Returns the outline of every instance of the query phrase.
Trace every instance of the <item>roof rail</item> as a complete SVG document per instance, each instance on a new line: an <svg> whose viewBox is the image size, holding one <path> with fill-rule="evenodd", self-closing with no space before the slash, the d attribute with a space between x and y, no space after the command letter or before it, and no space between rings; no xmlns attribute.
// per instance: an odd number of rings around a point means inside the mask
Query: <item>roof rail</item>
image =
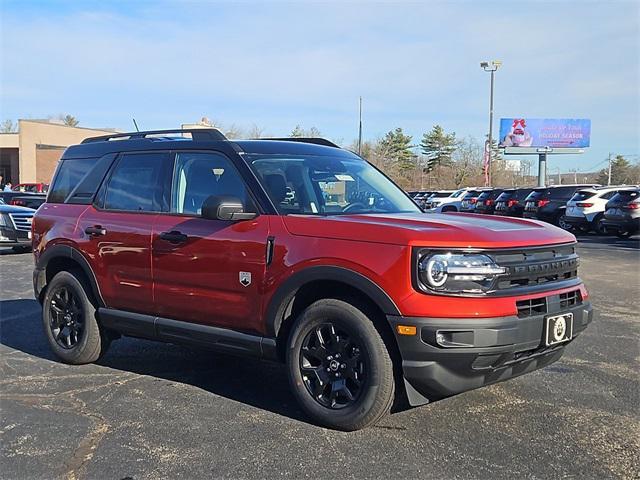
<svg viewBox="0 0 640 480"><path fill-rule="evenodd" d="M196 128L192 129L178 129L162 130L121 133L86 138L81 142L82 144L113 140L118 139L143 139L152 136L161 136L166 134L185 133L190 133L193 140L223 141L227 139L222 132L214 128Z"/></svg>
<svg viewBox="0 0 640 480"><path fill-rule="evenodd" d="M284 141L288 141L313 144L332 147L337 148L341 148L340 146L334 143L327 139L319 137L286 137L282 138L261 138L258 140L267 140Z"/></svg>

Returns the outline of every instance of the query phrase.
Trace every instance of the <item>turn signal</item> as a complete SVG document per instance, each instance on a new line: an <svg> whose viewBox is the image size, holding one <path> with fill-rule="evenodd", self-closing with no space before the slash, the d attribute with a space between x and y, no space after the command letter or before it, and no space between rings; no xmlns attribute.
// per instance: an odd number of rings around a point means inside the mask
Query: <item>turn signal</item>
<svg viewBox="0 0 640 480"><path fill-rule="evenodd" d="M416 326L401 325L397 325L396 329L398 334L403 335L416 335L417 331L417 330Z"/></svg>

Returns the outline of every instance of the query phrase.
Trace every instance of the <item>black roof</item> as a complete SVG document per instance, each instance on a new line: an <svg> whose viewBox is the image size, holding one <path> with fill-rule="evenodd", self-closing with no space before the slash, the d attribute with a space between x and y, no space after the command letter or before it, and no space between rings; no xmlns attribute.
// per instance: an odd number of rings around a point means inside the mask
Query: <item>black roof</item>
<svg viewBox="0 0 640 480"><path fill-rule="evenodd" d="M122 133L85 139L81 144L68 147L62 158L93 158L116 152L129 151L209 149L217 149L223 151L231 149L237 153L260 154L338 156L348 158L358 158L355 154L339 147L326 139L318 138L301 138L242 140L229 140L217 129L180 129L176 130L168 130Z"/></svg>

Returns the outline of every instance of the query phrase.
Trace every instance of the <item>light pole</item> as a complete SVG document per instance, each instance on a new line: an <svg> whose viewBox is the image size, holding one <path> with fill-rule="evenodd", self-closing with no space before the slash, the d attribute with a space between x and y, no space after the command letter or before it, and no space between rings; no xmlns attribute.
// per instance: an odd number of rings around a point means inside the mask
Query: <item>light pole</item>
<svg viewBox="0 0 640 480"><path fill-rule="evenodd" d="M479 64L484 71L491 73L490 88L490 107L489 124L488 147L488 157L486 167L486 177L488 186L491 186L492 182L491 177L492 144L493 138L492 136L493 132L493 110L494 88L494 77L496 70L502 65L502 61L484 61Z"/></svg>

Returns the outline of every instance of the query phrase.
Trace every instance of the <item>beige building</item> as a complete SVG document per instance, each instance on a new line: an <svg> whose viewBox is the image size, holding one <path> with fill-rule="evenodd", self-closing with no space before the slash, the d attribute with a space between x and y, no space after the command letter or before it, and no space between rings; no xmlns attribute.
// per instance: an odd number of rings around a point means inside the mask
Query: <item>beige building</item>
<svg viewBox="0 0 640 480"><path fill-rule="evenodd" d="M92 129L80 127L72 127L46 120L19 120L18 133L0 133L0 172L3 176L5 182L10 181L14 184L21 183L50 183L56 165L64 150L67 146L79 143L84 139L88 137L111 134L115 130L101 129Z"/></svg>

